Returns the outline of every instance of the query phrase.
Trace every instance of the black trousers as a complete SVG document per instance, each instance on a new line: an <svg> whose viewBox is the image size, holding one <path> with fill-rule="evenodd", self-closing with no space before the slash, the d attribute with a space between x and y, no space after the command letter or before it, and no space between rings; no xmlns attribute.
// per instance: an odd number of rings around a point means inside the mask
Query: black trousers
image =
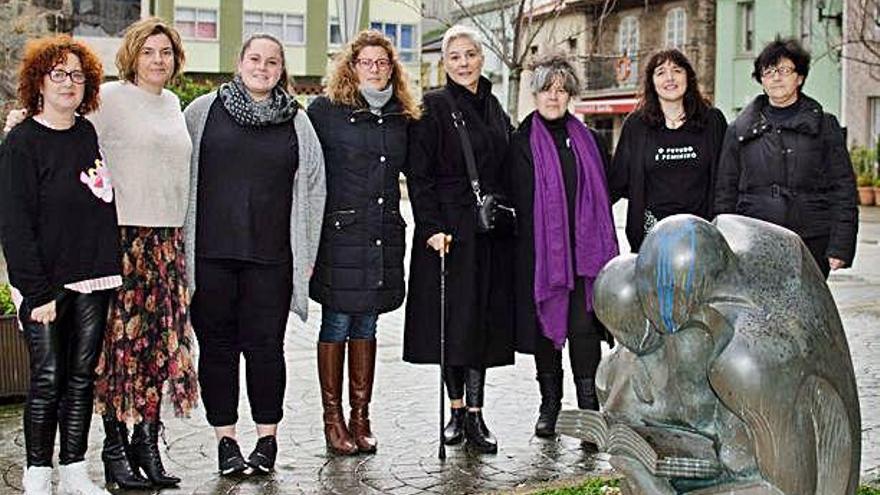
<svg viewBox="0 0 880 495"><path fill-rule="evenodd" d="M200 350L199 361L199 382L209 424L216 427L234 425L238 419L240 359L244 354L247 392L254 421L259 424L277 424L283 416L282 405L286 382L286 373L283 344L292 291L291 263L265 264L232 260L220 260L197 258L196 263L196 290L193 297L191 315Z"/></svg>
<svg viewBox="0 0 880 495"><path fill-rule="evenodd" d="M585 287L583 278L578 278L570 297L567 335L571 367L575 379L593 378L601 358L601 351L600 344L603 328L594 313L586 309ZM562 352L554 347L552 341L541 334L537 341L534 355L537 374L554 374L562 372Z"/></svg>
<svg viewBox="0 0 880 495"><path fill-rule="evenodd" d="M830 263L825 252L827 249L830 238L827 236L822 237L802 238L803 241L818 265L826 281L830 273Z"/></svg>
<svg viewBox="0 0 880 495"><path fill-rule="evenodd" d="M109 299L112 291L100 291L84 294L64 289L56 299L56 318L52 323L44 324L29 320L31 308L23 307L20 314L29 351L31 378L24 414L24 427L27 461L28 466L51 467L56 430L60 430L60 465L83 461L86 452L93 405L95 370L106 324Z"/></svg>

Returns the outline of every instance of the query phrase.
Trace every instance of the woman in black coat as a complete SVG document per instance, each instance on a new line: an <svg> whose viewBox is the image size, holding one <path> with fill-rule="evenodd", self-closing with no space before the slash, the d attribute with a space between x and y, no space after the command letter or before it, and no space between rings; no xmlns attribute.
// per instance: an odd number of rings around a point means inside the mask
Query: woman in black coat
<svg viewBox="0 0 880 495"><path fill-rule="evenodd" d="M324 412L325 436L329 450L342 455L376 451L377 441L371 431L368 409L372 394L376 352L376 327L379 314L393 310L402 304L405 292L403 262L405 251L405 224L399 212L399 175L406 159L408 126L421 113L408 89L407 77L391 41L379 31L362 32L340 51L328 82L327 95L315 99L308 111L322 145L325 161L327 192L324 221L316 265L310 283L310 297L322 305L322 321L318 346L318 366ZM350 420L346 427L341 402L346 342L348 347Z"/></svg>
<svg viewBox="0 0 880 495"><path fill-rule="evenodd" d="M761 219L789 228L801 237L826 278L830 271L850 266L854 258L858 225L855 179L842 131L835 116L824 112L818 102L802 93L802 88L809 71L810 56L797 41L777 39L767 45L754 62L753 78L762 85L764 92L746 107L727 131L721 156L715 198L715 213L735 213Z"/></svg>
<svg viewBox="0 0 880 495"><path fill-rule="evenodd" d="M562 348L567 340L579 408L599 410L594 384L595 373L601 357L600 342L605 332L592 310L592 284L599 271L618 251L605 174L607 155L593 133L566 110L571 97L578 93L579 83L572 66L563 57L554 56L535 62L531 87L537 110L526 117L512 138L508 162L511 167L511 185L519 225L516 249L516 321L517 351L534 354L541 399L540 415L535 427L535 435L543 437L553 436L561 402L563 386Z"/></svg>
<svg viewBox="0 0 880 495"><path fill-rule="evenodd" d="M722 113L709 105L700 92L695 71L686 57L676 49L655 53L647 62L639 108L625 121L608 177L613 202L622 197L629 199L626 221L626 234L632 251L637 252L646 234L657 221L674 214L687 213L699 216L708 220L712 218L713 194L718 160L727 125Z"/></svg>
<svg viewBox="0 0 880 495"><path fill-rule="evenodd" d="M458 444L466 435L469 448L481 453L497 453L497 444L482 419L485 368L513 364L513 338L512 247L510 241L495 239L477 232L474 192L470 188L460 136L453 126L451 99L462 114L471 143L483 192L498 192L510 125L508 117L491 91L491 83L480 75L483 63L482 48L477 33L469 28L456 26L447 30L442 43L443 58L448 78L446 88L424 95L424 117L412 127L408 185L416 222L412 248L404 339L404 360L413 363L439 363L440 316L439 265L438 253L447 257L445 358L447 367L443 371L452 405L452 415L445 431L446 444Z"/></svg>

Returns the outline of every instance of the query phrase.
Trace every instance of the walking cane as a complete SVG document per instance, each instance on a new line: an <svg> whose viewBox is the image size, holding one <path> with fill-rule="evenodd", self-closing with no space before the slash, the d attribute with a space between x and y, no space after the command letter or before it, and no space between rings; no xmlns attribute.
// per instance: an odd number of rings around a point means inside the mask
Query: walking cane
<svg viewBox="0 0 880 495"><path fill-rule="evenodd" d="M441 461L446 459L446 454L444 438L445 406L444 383L443 374L445 367L445 327L446 291L445 246L440 251L440 353L440 377L439 396L440 412L439 435L439 446L438 457Z"/></svg>

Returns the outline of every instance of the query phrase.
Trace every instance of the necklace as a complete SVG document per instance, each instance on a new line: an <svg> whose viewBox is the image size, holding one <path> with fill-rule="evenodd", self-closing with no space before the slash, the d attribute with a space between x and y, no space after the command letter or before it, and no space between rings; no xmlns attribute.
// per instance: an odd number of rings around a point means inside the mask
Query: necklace
<svg viewBox="0 0 880 495"><path fill-rule="evenodd" d="M52 122L40 115L34 115L33 119L44 126L54 130L65 130L70 128L74 126L75 121L75 117L71 119L67 122L62 123Z"/></svg>
<svg viewBox="0 0 880 495"><path fill-rule="evenodd" d="M682 125L686 117L684 110L678 116L671 118L664 113L665 118L667 127L674 129L676 129Z"/></svg>

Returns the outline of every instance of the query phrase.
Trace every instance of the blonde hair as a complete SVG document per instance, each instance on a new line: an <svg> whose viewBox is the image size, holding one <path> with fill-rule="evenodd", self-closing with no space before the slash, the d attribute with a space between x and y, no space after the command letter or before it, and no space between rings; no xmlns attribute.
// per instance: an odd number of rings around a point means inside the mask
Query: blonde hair
<svg viewBox="0 0 880 495"><path fill-rule="evenodd" d="M125 33L122 43L116 55L116 64L118 71L118 79L136 83L137 69L137 64L139 53L148 38L153 35L162 34L166 35L171 42L174 58L174 66L168 82L174 81L182 71L185 60L185 55L181 39L178 31L158 17L151 17L137 21L129 26Z"/></svg>
<svg viewBox="0 0 880 495"><path fill-rule="evenodd" d="M359 107L366 105L359 91L359 81L354 69L355 61L361 50L369 46L376 46L384 49L391 61L391 74L390 79L393 89L393 93L403 106L404 114L409 118L415 120L421 116L421 111L409 89L408 82L408 76L390 39L380 32L375 30L363 30L353 40L346 44L340 52L334 57L334 70L329 74L325 93L333 103Z"/></svg>

